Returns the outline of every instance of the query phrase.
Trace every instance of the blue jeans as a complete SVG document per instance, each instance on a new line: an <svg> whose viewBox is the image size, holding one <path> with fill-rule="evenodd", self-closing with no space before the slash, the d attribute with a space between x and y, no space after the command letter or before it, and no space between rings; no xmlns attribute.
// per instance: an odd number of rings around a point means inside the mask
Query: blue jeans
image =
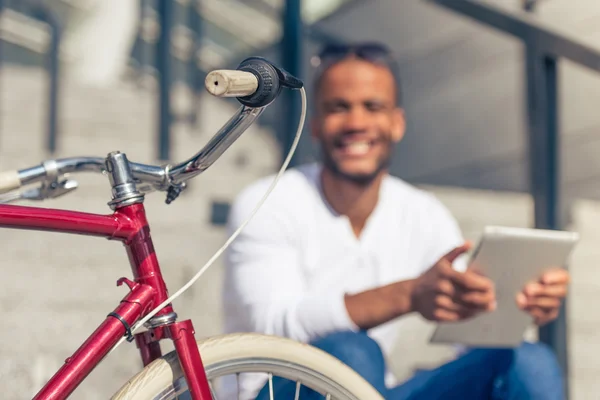
<svg viewBox="0 0 600 400"><path fill-rule="evenodd" d="M329 335L310 344L336 357L356 371L388 400L444 399L497 400L564 400L564 390L562 373L552 351L542 344L524 343L516 349L475 349L456 359L435 369L419 372L407 381L393 388L387 389L384 383L385 365L384 357L378 344L364 333L340 332ZM273 381L275 398L284 399L293 399L296 388L295 383L276 376ZM300 399L320 400L324 397L303 386ZM257 400L269 400L269 391L266 384L259 394Z"/></svg>

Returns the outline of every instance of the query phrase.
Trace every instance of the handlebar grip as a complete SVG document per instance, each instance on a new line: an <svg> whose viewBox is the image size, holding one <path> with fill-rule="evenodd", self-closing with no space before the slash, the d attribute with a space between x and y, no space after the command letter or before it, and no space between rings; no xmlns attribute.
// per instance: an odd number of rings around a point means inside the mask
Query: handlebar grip
<svg viewBox="0 0 600 400"><path fill-rule="evenodd" d="M259 84L257 77L253 73L239 70L216 70L209 73L206 77L205 82L205 86L208 92L217 97L242 97L249 96L255 93Z"/></svg>
<svg viewBox="0 0 600 400"><path fill-rule="evenodd" d="M10 171L0 172L0 193L7 192L21 187L21 183L17 169Z"/></svg>

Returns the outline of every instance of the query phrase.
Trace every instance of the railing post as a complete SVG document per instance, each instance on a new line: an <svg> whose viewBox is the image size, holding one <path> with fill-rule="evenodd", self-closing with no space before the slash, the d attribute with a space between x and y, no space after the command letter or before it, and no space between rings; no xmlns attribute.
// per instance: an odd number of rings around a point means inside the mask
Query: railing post
<svg viewBox="0 0 600 400"><path fill-rule="evenodd" d="M52 35L51 45L49 57L49 91L48 140L47 145L49 153L54 154L57 148L58 126L59 94L60 54L61 30L58 22L50 12L47 12L47 19L51 27Z"/></svg>
<svg viewBox="0 0 600 400"><path fill-rule="evenodd" d="M303 37L302 4L302 0L286 0L284 9L283 20L283 36L281 44L282 64L283 68L295 76L302 76L302 55ZM297 127L298 121L295 117L298 116L300 105L298 93L289 90L282 92L281 96L283 101L282 105L283 111L282 115L285 116L282 120L280 136L282 148L282 156L285 158L291 147ZM290 167L295 165L297 160L297 151L290 163Z"/></svg>
<svg viewBox="0 0 600 400"><path fill-rule="evenodd" d="M529 131L531 192L534 200L535 224L536 228L549 229L563 229L560 181L560 144L558 98L558 82L557 59L546 55L539 51L534 44L525 39L525 60L527 83L527 96ZM552 348L556 355L563 372L565 387L565 399L569 399L569 373L566 298L557 319L546 326L542 327L538 330L539 340ZM527 12L533 13L538 0L525 0L523 6Z"/></svg>
<svg viewBox="0 0 600 400"><path fill-rule="evenodd" d="M197 126L199 118L200 99L204 83L204 79L205 77L198 64L199 58L199 52L201 48L202 29L201 6L201 0L191 0L189 12L189 29L191 30L193 37L193 42L192 53L189 60L188 67L188 75L193 95L193 109L190 118L191 125Z"/></svg>
<svg viewBox="0 0 600 400"><path fill-rule="evenodd" d="M49 83L48 90L48 112L47 119L48 123L47 128L46 148L50 154L54 154L57 148L58 132L59 90L60 62L61 27L58 20L51 10L40 4L34 9L34 15L49 25L51 32L51 40L47 55L47 66Z"/></svg>
<svg viewBox="0 0 600 400"><path fill-rule="evenodd" d="M535 227L543 229L562 229L562 211L560 195L560 148L558 100L557 61L554 57L546 55L537 50L532 44L528 43L526 49L527 98L528 110L530 167L530 178L531 192L534 200L535 220ZM539 340L548 345L554 350L564 374L566 389L566 399L569 392L568 386L569 368L567 346L568 342L567 331L567 309L565 300L560 311L559 317L551 323L539 329Z"/></svg>
<svg viewBox="0 0 600 400"><path fill-rule="evenodd" d="M159 77L159 89L158 93L159 105L158 146L158 159L167 161L170 157L170 151L171 139L170 134L172 118L171 101L170 101L172 81L171 68L172 64L171 39L171 35L173 19L174 0L158 0L158 11L160 22L160 34L157 47L156 60Z"/></svg>

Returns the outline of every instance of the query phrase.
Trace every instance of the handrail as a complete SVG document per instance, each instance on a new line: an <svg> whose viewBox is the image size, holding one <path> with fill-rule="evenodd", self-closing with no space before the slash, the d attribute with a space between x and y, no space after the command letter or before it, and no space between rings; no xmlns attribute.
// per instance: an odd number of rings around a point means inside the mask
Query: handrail
<svg viewBox="0 0 600 400"><path fill-rule="evenodd" d="M46 52L47 58L46 70L47 70L49 83L48 88L47 134L46 141L46 148L52 155L56 151L58 135L59 89L60 65L59 67L60 47L62 30L58 19L52 11L42 3L25 1L16 2L5 0L0 0L0 11L12 10L16 13L27 13L30 17L41 21L48 25L50 32L50 40L49 47Z"/></svg>
<svg viewBox="0 0 600 400"><path fill-rule="evenodd" d="M48 121L48 129L46 141L47 150L52 154L56 153L58 134L59 89L60 64L59 60L61 37L61 26L53 12L41 3L34 7L34 15L49 25L51 33L51 38L49 50L47 54L47 68L49 81L48 96L48 113L47 117Z"/></svg>
<svg viewBox="0 0 600 400"><path fill-rule="evenodd" d="M589 46L562 32L556 30L532 16L530 12L520 13L512 13L496 5L477 0L423 0L446 8L471 18L475 21L517 38L521 40L525 46L525 64L527 112L529 131L529 146L530 190L534 203L534 223L537 228L548 229L561 229L563 209L561 203L560 176L560 133L558 91L558 62L560 58L565 58L591 69L600 72L600 51ZM539 329L539 340L549 345L555 352L565 377L565 398L569 398L569 367L566 306L563 302L559 316L555 321ZM529 12L535 5L535 1L531 0L524 4L524 9Z"/></svg>

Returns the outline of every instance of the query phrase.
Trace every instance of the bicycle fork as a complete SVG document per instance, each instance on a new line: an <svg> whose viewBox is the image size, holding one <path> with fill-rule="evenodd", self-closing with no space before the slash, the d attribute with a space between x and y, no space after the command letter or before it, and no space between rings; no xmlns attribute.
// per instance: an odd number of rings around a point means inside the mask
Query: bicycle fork
<svg viewBox="0 0 600 400"><path fill-rule="evenodd" d="M193 400L213 400L209 383L195 338L195 332L191 320L185 320L183 321L170 323L152 328L148 331L135 335L136 342L141 354L144 365L145 366L161 356L160 341L166 338L173 340L175 349L188 386L189 391Z"/></svg>
<svg viewBox="0 0 600 400"><path fill-rule="evenodd" d="M130 288L130 292L124 297L120 304L103 322L65 363L36 395L32 400L62 400L67 398L92 371L116 344L122 336L126 335L129 342L135 340L130 327L143 316L151 306L156 291L151 286L132 282L124 279ZM195 339L193 326L190 320L174 322L135 335L144 361L144 365L161 356L158 341L164 338L172 339L193 400L212 400L210 388Z"/></svg>

